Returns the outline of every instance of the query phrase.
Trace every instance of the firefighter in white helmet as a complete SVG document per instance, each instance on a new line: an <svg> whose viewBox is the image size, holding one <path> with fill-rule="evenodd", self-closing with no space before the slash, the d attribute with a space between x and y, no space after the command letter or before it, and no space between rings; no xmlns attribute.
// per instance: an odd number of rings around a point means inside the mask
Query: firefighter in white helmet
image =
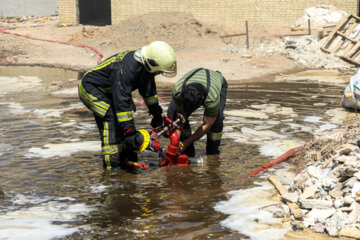
<svg viewBox="0 0 360 240"><path fill-rule="evenodd" d="M155 41L137 50L131 50L122 52L107 59L86 73L85 73L79 86L79 96L82 102L93 112L100 134L102 144L103 164L106 169L116 169L125 167L125 161L137 162L137 152L145 150L149 142L149 136L145 130L141 130L137 131L134 123L133 114L135 107L132 97L132 91L138 89L146 104L152 117L151 126L155 128L162 124L162 109L159 104L154 76L158 74L162 74L166 77L171 77L175 76L177 71L175 54L170 45L162 41Z"/></svg>

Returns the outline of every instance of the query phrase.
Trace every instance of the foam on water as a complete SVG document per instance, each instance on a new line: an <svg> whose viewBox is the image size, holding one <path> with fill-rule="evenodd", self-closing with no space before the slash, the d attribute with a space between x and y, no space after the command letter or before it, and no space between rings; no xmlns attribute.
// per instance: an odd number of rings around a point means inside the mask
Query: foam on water
<svg viewBox="0 0 360 240"><path fill-rule="evenodd" d="M60 157L70 157L73 153L85 151L88 152L92 152L101 151L101 147L100 149L101 143L98 141L88 141L84 142L74 142L66 143L52 144L48 144L44 145L44 148L42 148L34 147L29 149L29 153L25 154L26 158L37 157L47 158Z"/></svg>
<svg viewBox="0 0 360 240"><path fill-rule="evenodd" d="M31 112L30 110L26 110L24 106L19 103L13 102L8 102L7 104L3 103L0 105L7 105L8 111L8 113L17 115L20 114L25 114Z"/></svg>
<svg viewBox="0 0 360 240"><path fill-rule="evenodd" d="M274 218L273 213L282 209L275 207L271 207L263 208L270 205L278 203L277 201L270 199L275 190L273 188L269 183L263 181L262 186L248 189L234 191L228 192L231 196L229 200L219 202L215 207L216 210L229 215L226 219L221 222L221 225L249 236L253 240L263 240L282 239L284 235L290 228L287 223L283 224L280 218Z"/></svg>
<svg viewBox="0 0 360 240"><path fill-rule="evenodd" d="M0 82L1 86L0 91L0 95L3 95L14 92L19 92L20 88L22 93L27 91L39 89L42 85L42 81L40 78L32 76L26 76L10 77L0 76Z"/></svg>
<svg viewBox="0 0 360 240"><path fill-rule="evenodd" d="M73 227L68 224L72 221L77 220L78 216L88 214L92 209L84 204L80 203L76 204L71 204L54 201L42 203L37 206L8 212L4 214L0 215L0 239L16 240L21 239L28 239L31 237L38 240L46 240L56 238L61 238L75 233L80 230L78 227Z"/></svg>
<svg viewBox="0 0 360 240"><path fill-rule="evenodd" d="M293 148L301 146L303 143L303 141L289 140L274 140L270 141L266 141L262 144L260 145L259 150L261 155L275 158L281 155L287 151Z"/></svg>
<svg viewBox="0 0 360 240"><path fill-rule="evenodd" d="M281 206L277 198L274 198L276 191L272 185L268 181L260 182L255 182L253 183L259 186L248 189L237 190L228 192L231 197L225 201L218 202L214 208L216 210L229 215L226 219L221 222L221 225L248 236L253 240L272 240L283 239L286 232L290 230L291 227L289 222L282 223L282 218L274 218L273 213L277 211L283 211ZM276 175L281 183L289 183L294 178L295 174L289 170L293 166L287 163L283 163L271 169L271 172L268 170L260 174L261 179L266 177L270 174Z"/></svg>

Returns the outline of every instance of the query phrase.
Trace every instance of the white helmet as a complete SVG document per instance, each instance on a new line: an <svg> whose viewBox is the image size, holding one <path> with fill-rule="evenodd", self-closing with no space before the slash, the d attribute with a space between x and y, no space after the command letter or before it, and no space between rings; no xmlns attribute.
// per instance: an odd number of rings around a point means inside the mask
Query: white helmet
<svg viewBox="0 0 360 240"><path fill-rule="evenodd" d="M176 62L176 58L173 50L170 45L165 42L161 41L154 41L148 45L141 48L141 59L143 64L148 72L155 73L162 73L166 77L175 77L177 70Z"/></svg>

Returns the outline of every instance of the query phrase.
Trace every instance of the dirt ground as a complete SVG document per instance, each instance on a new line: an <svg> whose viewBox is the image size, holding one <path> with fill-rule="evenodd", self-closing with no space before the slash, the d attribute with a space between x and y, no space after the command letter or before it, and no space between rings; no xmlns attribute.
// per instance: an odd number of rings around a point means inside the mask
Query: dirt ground
<svg viewBox="0 0 360 240"><path fill-rule="evenodd" d="M103 53L104 59L123 50L140 48L154 40L161 40L166 41L174 48L178 63L178 76L169 80L161 77L156 80L173 84L181 76L191 69L198 67L204 67L221 71L229 82L260 80L266 80L272 75L299 70L299 66L291 60L279 54L268 53L255 47L259 44L274 39L276 35L286 35L291 29L279 26L265 27L259 26L250 28L250 50L246 49L245 36L226 38L221 37L227 35L244 33L244 26L212 25L200 22L190 14L175 12L167 13L153 13L135 17L121 22L116 25L101 27L77 25L77 26L62 27L57 25L57 16L25 19L1 19L0 24L0 30L6 28L10 34L0 33L0 64L19 64L52 66L85 71L96 65L98 57L93 51L84 48L68 45L37 40L33 40L12 34L20 34L37 38L61 41L70 41L89 45L98 49Z"/></svg>

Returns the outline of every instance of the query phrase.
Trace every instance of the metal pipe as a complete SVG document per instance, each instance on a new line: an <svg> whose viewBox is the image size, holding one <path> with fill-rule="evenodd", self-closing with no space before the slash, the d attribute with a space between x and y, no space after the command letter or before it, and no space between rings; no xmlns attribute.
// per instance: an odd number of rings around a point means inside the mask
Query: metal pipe
<svg viewBox="0 0 360 240"><path fill-rule="evenodd" d="M248 21L244 22L246 23L246 39L247 49L249 49L249 36L248 25Z"/></svg>

